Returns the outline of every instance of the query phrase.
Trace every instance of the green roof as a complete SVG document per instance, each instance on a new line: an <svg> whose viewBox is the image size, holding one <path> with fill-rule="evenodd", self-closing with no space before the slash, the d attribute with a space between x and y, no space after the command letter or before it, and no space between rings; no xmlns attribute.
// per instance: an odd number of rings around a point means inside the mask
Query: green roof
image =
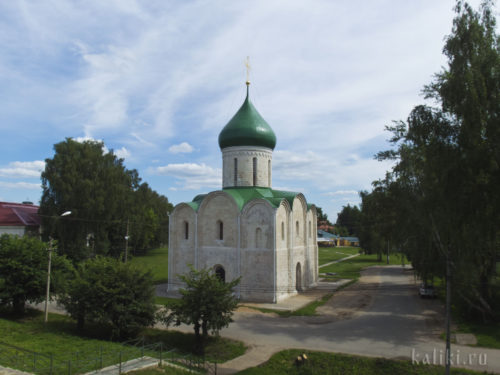
<svg viewBox="0 0 500 375"><path fill-rule="evenodd" d="M268 201L271 205L273 207L277 208L281 203L285 198L292 207L293 203L293 199L300 193L285 191L275 190L265 187L232 187L221 190L232 196L237 204L239 210L241 211L247 203L255 199L263 199ZM190 206L196 211L197 211L201 203L208 194L202 194L195 197L192 202L186 203ZM311 206L309 203L306 208L309 210Z"/></svg>
<svg viewBox="0 0 500 375"><path fill-rule="evenodd" d="M248 86L247 87L247 95L245 100L241 107L223 129L219 135L219 145L221 149L234 146L259 146L274 149L276 142L276 136L272 129L258 112L249 99Z"/></svg>

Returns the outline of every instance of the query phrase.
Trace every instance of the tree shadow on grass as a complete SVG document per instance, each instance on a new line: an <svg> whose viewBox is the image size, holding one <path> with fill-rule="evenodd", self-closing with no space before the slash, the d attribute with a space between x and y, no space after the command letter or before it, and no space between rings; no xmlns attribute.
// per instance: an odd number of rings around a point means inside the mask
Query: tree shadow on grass
<svg viewBox="0 0 500 375"><path fill-rule="evenodd" d="M7 306L0 308L0 318L14 322L23 324L23 330L25 335L34 335L46 333L63 336L71 336L88 339L119 343L118 341L112 339L112 326L103 324L87 323L83 332L78 332L76 321L69 316L57 314L49 314L49 318L47 323L44 322L44 312L33 309L26 309L26 313L22 316L16 315ZM149 328L144 328L136 337L144 340L144 344L157 344L161 342L166 350L175 349L182 354L193 354L195 346L195 341L194 334L190 333L184 333L172 330L165 330ZM245 353L246 349L245 345L241 342L234 340L213 336L208 337L205 352L205 358L210 361L223 362L241 355Z"/></svg>

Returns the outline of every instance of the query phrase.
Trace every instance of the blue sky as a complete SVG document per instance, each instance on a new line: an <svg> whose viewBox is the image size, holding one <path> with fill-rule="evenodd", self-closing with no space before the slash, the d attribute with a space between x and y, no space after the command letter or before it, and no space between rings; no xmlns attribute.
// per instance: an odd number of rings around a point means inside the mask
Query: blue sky
<svg viewBox="0 0 500 375"><path fill-rule="evenodd" d="M136 1L132 0L42 1L17 1L0 2L0 201L40 201L40 175L45 159L53 157L53 145L67 138L101 140L119 156L124 158L126 167L138 169L141 178L175 204L221 187L221 155L217 141L219 132L241 105L245 94L245 58L250 55L251 100L278 136L273 159L273 188L304 192L308 201L322 207L333 222L343 205L359 203L358 191L369 189L372 181L382 177L390 165L373 160L375 152L388 148L384 127L394 120L405 119L413 107L424 102L420 92L446 62L441 52L445 36L451 32L454 2L450 0L368 1Z"/></svg>

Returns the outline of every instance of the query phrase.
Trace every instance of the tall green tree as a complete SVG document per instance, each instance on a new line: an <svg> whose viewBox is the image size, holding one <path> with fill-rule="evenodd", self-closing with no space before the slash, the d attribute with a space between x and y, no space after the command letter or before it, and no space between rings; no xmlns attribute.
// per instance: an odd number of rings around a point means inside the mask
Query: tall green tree
<svg viewBox="0 0 500 375"><path fill-rule="evenodd" d="M325 221L329 224L331 225L331 224L328 219L328 215L325 213L323 211L321 207L317 207L317 218L318 222Z"/></svg>
<svg viewBox="0 0 500 375"><path fill-rule="evenodd" d="M53 146L56 154L52 158L46 159L46 166L42 176L43 191L40 208L45 237L51 236L59 240L61 250L76 262L98 254L118 257L123 255L128 222L131 248L147 249L165 242L168 235L168 212L173 208L166 198L154 192L146 183L140 184L141 180L136 170L129 170L124 167L123 160L116 157L113 152L107 152L102 142L90 141L78 142L69 138ZM67 210L73 211L71 216L60 218L59 214Z"/></svg>
<svg viewBox="0 0 500 375"><path fill-rule="evenodd" d="M391 158L397 161L392 173L392 190L399 192L396 224L400 247L404 248L422 278L436 276L448 277L448 287L454 282L455 305L464 313L480 316L484 320L494 317L496 304L494 279L497 253L500 246L500 195L498 187L500 180L500 43L495 31L495 22L490 1L485 1L477 12L466 3L458 0L452 33L448 36L443 50L448 59L448 65L424 91L427 97L435 100L439 107L419 106L414 108L406 122L400 122L389 128L393 135L392 141L396 149L378 154L379 159Z"/></svg>
<svg viewBox="0 0 500 375"><path fill-rule="evenodd" d="M27 236L23 237L5 234L0 237L0 304L5 305L11 305L16 314L23 314L26 302L33 302L38 303L44 301L47 282L48 252L48 244L36 238ZM71 267L70 263L63 258L54 253L52 257L52 291L59 291L63 290L64 275Z"/></svg>
<svg viewBox="0 0 500 375"><path fill-rule="evenodd" d="M402 225L409 238L425 240L421 233L415 233L415 229L428 233L431 243L418 253L413 249L411 253L412 263L424 279L435 274L446 278L446 337L447 355L446 372L449 373L450 324L451 299L454 295L454 304L463 314L480 316L484 321L494 318L498 298L494 295L499 292L494 283L497 257L500 241L500 195L498 187L500 180L499 136L500 132L500 39L496 34L491 1L485 1L477 13L466 3L458 1L455 9L457 14L454 20L452 34L448 37L443 51L448 59L448 65L424 91L427 97L435 99L440 108L419 106L412 111L406 123L400 123L390 129L394 135L391 141L398 145L396 150L380 153L379 159L392 158L398 160L392 172L401 191L406 208L417 202L418 206L412 211L405 211L415 224L413 228Z"/></svg>
<svg viewBox="0 0 500 375"><path fill-rule="evenodd" d="M105 152L103 143L94 141L78 142L68 137L66 140L54 145L55 154L52 159L46 159L46 166L42 174L42 184L43 192L40 207L40 211L45 235L51 235L59 240L61 250L74 260L81 260L96 254L119 254L124 245L124 234L123 222L132 201L130 192L138 186L139 178L135 170L129 171L124 167L123 162L112 153ZM58 214L71 209L72 215L68 217L57 219Z"/></svg>
<svg viewBox="0 0 500 375"><path fill-rule="evenodd" d="M182 297L180 301L170 306L170 312L164 319L165 323L170 324L174 321L177 326L183 323L193 325L197 346L197 353L203 354L209 330L216 334L223 328L228 326L232 319L233 311L236 309L238 301L234 293L234 289L240 280L239 278L229 282L225 282L218 277L212 270L207 269L195 270L192 266L189 273L180 277L186 286L180 290Z"/></svg>
<svg viewBox="0 0 500 375"><path fill-rule="evenodd" d="M358 235L361 217L361 212L357 206L351 206L349 203L347 206L343 206L341 212L337 216L336 226L341 227L345 227L349 235L354 236Z"/></svg>
<svg viewBox="0 0 500 375"><path fill-rule="evenodd" d="M458 150L458 169L462 194L460 198L461 210L465 219L461 224L462 233L474 233L474 236L463 236L461 242L462 246L474 249L470 259L475 265L478 278L474 295L461 295L467 300L472 310L480 313L484 317L491 315L493 296L492 279L495 273L496 255L500 246L500 195L498 187L500 183L500 39L497 33L492 1L484 1L478 11L473 10L466 2L458 1L455 9L457 14L454 20L452 33L447 39L443 51L448 59L448 66L436 76L435 81L424 90L427 96L436 100L441 106L442 110L454 119L458 126L455 140Z"/></svg>
<svg viewBox="0 0 500 375"><path fill-rule="evenodd" d="M168 214L173 210L173 205L169 203L168 199L151 189L147 183L142 183L134 193L130 219L130 245L136 251L143 252L149 249L168 244Z"/></svg>

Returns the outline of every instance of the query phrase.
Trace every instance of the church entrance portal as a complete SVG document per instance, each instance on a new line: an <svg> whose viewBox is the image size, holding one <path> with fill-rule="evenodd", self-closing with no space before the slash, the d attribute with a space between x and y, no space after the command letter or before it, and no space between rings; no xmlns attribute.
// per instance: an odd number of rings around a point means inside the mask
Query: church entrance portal
<svg viewBox="0 0 500 375"><path fill-rule="evenodd" d="M301 270L301 266L300 262L298 262L296 268L296 290L298 291L302 291L302 279Z"/></svg>
<svg viewBox="0 0 500 375"><path fill-rule="evenodd" d="M223 282L225 282L225 271L223 267L219 265L215 266L215 273L219 279L220 280Z"/></svg>

